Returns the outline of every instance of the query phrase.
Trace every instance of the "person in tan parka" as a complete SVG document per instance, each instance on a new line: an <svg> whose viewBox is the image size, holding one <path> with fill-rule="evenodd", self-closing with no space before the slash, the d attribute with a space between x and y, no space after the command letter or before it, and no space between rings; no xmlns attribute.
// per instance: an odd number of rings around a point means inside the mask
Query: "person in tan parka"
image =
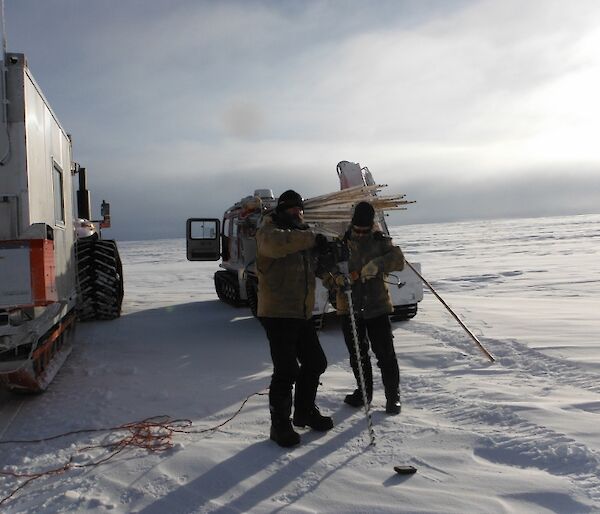
<svg viewBox="0 0 600 514"><path fill-rule="evenodd" d="M315 404L316 394L320 376L327 367L326 357L320 344L312 318L314 304L316 255L314 249L316 245L323 244L324 237L314 233L303 222L303 199L296 191L288 190L279 197L277 207L273 213L264 217L256 235L257 246L258 304L258 315L268 338L273 365L273 371L269 392L269 402L271 417L270 438L284 448L300 443L300 438L291 425L292 389L295 383L293 425L301 427L308 426L317 431L325 431L334 427L331 417L321 415Z"/></svg>

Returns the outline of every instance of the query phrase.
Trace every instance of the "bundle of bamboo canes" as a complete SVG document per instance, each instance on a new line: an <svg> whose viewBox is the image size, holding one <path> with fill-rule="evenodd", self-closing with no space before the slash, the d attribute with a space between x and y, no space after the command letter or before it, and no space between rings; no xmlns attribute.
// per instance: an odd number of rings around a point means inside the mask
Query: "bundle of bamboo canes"
<svg viewBox="0 0 600 514"><path fill-rule="evenodd" d="M326 232L339 233L350 222L355 205L362 201L370 202L376 211L376 217L384 217L384 211L393 210L406 210L406 204L416 203L405 199L405 194L395 195L377 195L386 185L361 185L307 199L304 202L304 221Z"/></svg>

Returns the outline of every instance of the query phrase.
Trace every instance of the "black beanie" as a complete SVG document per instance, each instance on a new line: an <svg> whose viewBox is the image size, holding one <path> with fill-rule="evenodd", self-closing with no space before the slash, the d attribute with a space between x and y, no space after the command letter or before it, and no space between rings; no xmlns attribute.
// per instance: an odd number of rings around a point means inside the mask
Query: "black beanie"
<svg viewBox="0 0 600 514"><path fill-rule="evenodd" d="M363 227L372 227L374 220L374 209L370 203L362 201L356 205L352 219L352 224L356 226Z"/></svg>
<svg viewBox="0 0 600 514"><path fill-rule="evenodd" d="M278 201L276 209L277 212L280 213L290 208L294 207L298 207L303 209L303 200L301 196L296 192L292 190L287 190L280 195Z"/></svg>

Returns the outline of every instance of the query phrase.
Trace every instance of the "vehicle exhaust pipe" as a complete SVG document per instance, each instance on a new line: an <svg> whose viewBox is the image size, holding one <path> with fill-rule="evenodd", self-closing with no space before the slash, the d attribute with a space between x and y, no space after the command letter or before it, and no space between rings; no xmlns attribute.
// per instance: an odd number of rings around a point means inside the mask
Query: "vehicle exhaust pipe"
<svg viewBox="0 0 600 514"><path fill-rule="evenodd" d="M89 191L87 188L87 179L86 168L80 166L78 170L79 182L79 189L77 192L77 203L78 217L84 219L91 220L91 196Z"/></svg>

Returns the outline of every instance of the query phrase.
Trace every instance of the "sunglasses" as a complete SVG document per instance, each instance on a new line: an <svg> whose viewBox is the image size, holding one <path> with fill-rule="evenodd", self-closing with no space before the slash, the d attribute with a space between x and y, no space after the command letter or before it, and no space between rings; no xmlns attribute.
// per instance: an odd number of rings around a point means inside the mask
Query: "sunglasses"
<svg viewBox="0 0 600 514"><path fill-rule="evenodd" d="M371 227L361 227L353 226L352 228L353 232L357 233L358 234L366 234L370 232L371 231Z"/></svg>

